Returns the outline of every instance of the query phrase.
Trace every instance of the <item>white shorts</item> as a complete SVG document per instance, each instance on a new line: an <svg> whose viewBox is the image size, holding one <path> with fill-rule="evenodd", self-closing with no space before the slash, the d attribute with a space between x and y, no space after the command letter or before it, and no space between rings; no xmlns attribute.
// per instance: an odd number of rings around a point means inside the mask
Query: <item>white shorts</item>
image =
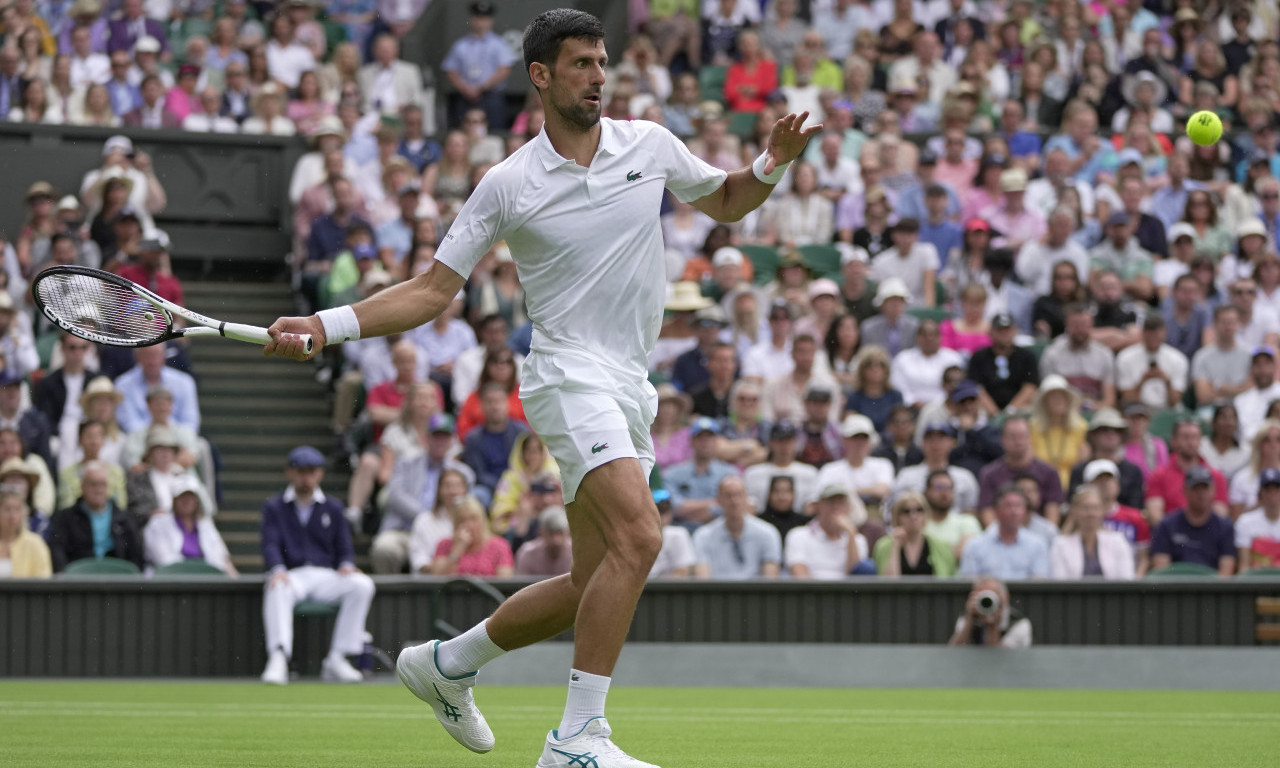
<svg viewBox="0 0 1280 768"><path fill-rule="evenodd" d="M619 458L637 458L647 479L654 466L655 456L650 430L657 410L657 394L652 385L644 378L630 380L615 371L578 356L532 352L522 365L520 395L528 425L544 442L559 467L565 504L573 501L583 478L592 469Z"/></svg>

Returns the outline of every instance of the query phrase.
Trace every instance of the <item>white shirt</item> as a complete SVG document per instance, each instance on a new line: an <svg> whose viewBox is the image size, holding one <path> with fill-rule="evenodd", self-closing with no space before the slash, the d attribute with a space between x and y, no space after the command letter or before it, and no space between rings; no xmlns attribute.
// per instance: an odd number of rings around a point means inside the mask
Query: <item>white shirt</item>
<svg viewBox="0 0 1280 768"><path fill-rule="evenodd" d="M70 59L70 82L73 89L87 88L91 84L105 84L111 78L110 61L106 55L98 53L91 53L82 59L73 55Z"/></svg>
<svg viewBox="0 0 1280 768"><path fill-rule="evenodd" d="M1058 199L1058 192L1049 179L1043 177L1029 181L1025 196L1025 206L1037 210L1047 219L1057 205ZM1081 208L1086 215L1092 215L1095 207L1094 193L1092 187L1083 182L1067 179L1066 186L1075 188L1080 198Z"/></svg>
<svg viewBox="0 0 1280 768"><path fill-rule="evenodd" d="M964 467L949 465L946 469L953 483L954 489L954 502L950 512L955 513L964 513L969 510L978 510L979 488L977 480L973 473ZM893 486L893 493L895 498L902 493L908 491L924 493L926 489L926 483L931 471L924 463L905 467L899 471Z"/></svg>
<svg viewBox="0 0 1280 768"><path fill-rule="evenodd" d="M686 528L678 525L669 525L663 527L663 544L647 578L651 579L671 576L673 571L679 568L692 568L697 563L697 557L691 534Z"/></svg>
<svg viewBox="0 0 1280 768"><path fill-rule="evenodd" d="M1280 332L1280 316L1268 306L1255 304L1248 324L1241 323L1236 335L1238 344L1248 349L1252 349L1265 344L1265 339L1268 334Z"/></svg>
<svg viewBox="0 0 1280 768"><path fill-rule="evenodd" d="M811 578L823 580L836 580L845 578L856 563L848 562L848 533L843 533L836 539L830 539L820 527L816 520L808 524L792 529L786 536L784 548L784 560L788 567L798 564L806 564ZM854 535L859 560L867 558L868 546L864 536L859 533Z"/></svg>
<svg viewBox="0 0 1280 768"><path fill-rule="evenodd" d="M782 349L775 348L771 341L766 335L764 339L751 347L743 359L741 370L741 376L763 379L784 375L789 375L794 369L794 363L791 353L791 343L789 339Z"/></svg>
<svg viewBox="0 0 1280 768"><path fill-rule="evenodd" d="M817 175L817 185L819 189L835 188L845 192L860 193L864 190L859 164L851 159L840 155L834 168L829 168L824 158L813 165Z"/></svg>
<svg viewBox="0 0 1280 768"><path fill-rule="evenodd" d="M860 466L854 467L845 459L834 461L823 466L818 472L816 485L819 490L831 484L842 485L854 492L855 496L850 497L852 518L855 524L860 526L866 521L868 513L860 498L856 496L858 489L880 484L891 488L894 480L894 469L891 461L878 457L867 457Z"/></svg>
<svg viewBox="0 0 1280 768"><path fill-rule="evenodd" d="M1123 391L1137 386L1153 361L1169 377L1170 385L1159 379L1150 379L1143 383L1139 393L1139 400L1153 409L1162 410L1168 408L1168 390L1170 386L1177 391L1185 391L1190 362L1183 353L1167 344L1162 344L1153 355L1141 342L1122 349L1116 358L1117 387Z"/></svg>
<svg viewBox="0 0 1280 768"><path fill-rule="evenodd" d="M1237 548L1251 548L1254 539L1265 538L1280 542L1280 519L1273 521L1268 519L1263 509L1259 508L1242 514L1235 524L1235 544Z"/></svg>
<svg viewBox="0 0 1280 768"><path fill-rule="evenodd" d="M723 184L727 174L696 158L681 141L660 125L643 121L621 122L602 117L599 147L588 169L558 155L544 131L488 172L464 205L436 254L436 259L465 277L496 240L505 240L511 250L526 297L528 315L533 322L532 349L538 353L572 356L634 379L646 378L648 355L656 342L663 311L666 275L659 211L664 191L670 189L680 201L689 202L711 194Z"/></svg>
<svg viewBox="0 0 1280 768"><path fill-rule="evenodd" d="M240 131L245 134L258 135L291 136L296 135L296 126L291 120L283 116L273 119L269 127L263 118L255 116L245 120Z"/></svg>
<svg viewBox="0 0 1280 768"><path fill-rule="evenodd" d="M788 477L792 479L794 491L793 511L799 511L808 503L814 500L816 494L818 470L812 466L795 460L784 467L768 462L750 466L744 472L744 486L756 510L763 510L767 505L770 484L775 477Z"/></svg>
<svg viewBox="0 0 1280 768"><path fill-rule="evenodd" d="M1237 411L1242 443L1246 443L1251 440L1265 418L1268 409L1272 401L1280 399L1280 382L1274 382L1264 389L1259 390L1255 386L1237 395L1233 400Z"/></svg>
<svg viewBox="0 0 1280 768"><path fill-rule="evenodd" d="M902 395L904 403L910 405L916 403L927 403L942 399L945 395L942 385L943 372L951 366L965 366L963 357L957 350L941 347L933 356L927 356L916 346L898 352L891 365L890 382Z"/></svg>
<svg viewBox="0 0 1280 768"><path fill-rule="evenodd" d="M871 278L878 282L895 277L903 280L911 294L910 305L917 306L922 303L924 292L924 273L931 269L935 274L941 265L936 247L929 243L917 241L905 258L900 258L896 247L891 247L874 258L871 263Z"/></svg>
<svg viewBox="0 0 1280 768"><path fill-rule="evenodd" d="M239 128L235 121L230 118L215 114L209 115L203 113L193 112L183 119L182 129L191 132L221 133L230 134L239 132Z"/></svg>
<svg viewBox="0 0 1280 768"><path fill-rule="evenodd" d="M310 50L296 42L283 46L273 39L267 43L266 53L270 77L289 88L296 88L302 73L316 68L316 62Z"/></svg>
<svg viewBox="0 0 1280 768"><path fill-rule="evenodd" d="M1055 265L1063 261L1069 261L1076 267L1081 283L1087 283L1090 270L1090 259L1086 250L1074 240L1068 239L1061 247L1055 248L1047 244L1034 241L1024 244L1016 256L1015 273L1023 284L1031 290L1034 295L1048 295L1051 290L1052 272Z"/></svg>
<svg viewBox="0 0 1280 768"><path fill-rule="evenodd" d="M464 403L469 395L477 389L480 375L487 350L482 344L465 350L455 357L452 378L452 397L454 402L460 406ZM513 352L517 378L524 359L522 355Z"/></svg>
<svg viewBox="0 0 1280 768"><path fill-rule="evenodd" d="M409 542L409 557L411 573L418 574L425 565L428 569L434 559L436 549L440 541L452 537L453 527L451 517L447 514L438 515L432 511L415 516Z"/></svg>

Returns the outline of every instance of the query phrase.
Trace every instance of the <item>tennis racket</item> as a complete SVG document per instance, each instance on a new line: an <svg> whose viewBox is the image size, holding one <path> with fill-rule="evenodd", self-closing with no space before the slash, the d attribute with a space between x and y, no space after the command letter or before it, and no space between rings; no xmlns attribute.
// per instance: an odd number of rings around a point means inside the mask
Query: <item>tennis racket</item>
<svg viewBox="0 0 1280 768"><path fill-rule="evenodd" d="M117 347L139 347L155 345L176 338L218 336L265 346L271 339L266 328L250 325L224 322L204 316L162 298L150 290L119 276L102 270L77 266L55 266L40 272L35 278L31 287L36 307L54 323L66 331L89 341ZM183 318L193 326L174 328L174 317ZM313 342L309 335L303 335L307 353L312 350Z"/></svg>

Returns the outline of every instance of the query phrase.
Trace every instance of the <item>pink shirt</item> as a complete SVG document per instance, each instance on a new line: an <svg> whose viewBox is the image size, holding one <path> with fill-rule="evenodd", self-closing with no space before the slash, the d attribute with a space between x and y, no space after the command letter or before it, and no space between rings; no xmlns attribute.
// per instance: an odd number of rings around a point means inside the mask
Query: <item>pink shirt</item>
<svg viewBox="0 0 1280 768"><path fill-rule="evenodd" d="M934 176L935 180L952 188L963 200L971 190L979 167L978 159L963 159L960 163L952 164L942 160L937 164Z"/></svg>
<svg viewBox="0 0 1280 768"><path fill-rule="evenodd" d="M498 567L513 566L513 555L509 544L504 537L491 535L483 547L478 551L468 551L460 557L457 566L457 574L489 577L496 576ZM452 538L446 538L438 544L435 553L436 557L448 556L452 547Z"/></svg>
<svg viewBox="0 0 1280 768"><path fill-rule="evenodd" d="M661 469L665 469L676 464L690 460L693 455L690 439L689 429L685 427L673 433L664 440L654 436L653 439L656 465Z"/></svg>
<svg viewBox="0 0 1280 768"><path fill-rule="evenodd" d="M939 325L941 346L963 352L971 355L978 350L992 345L989 333L962 333L955 330L954 320L948 319Z"/></svg>

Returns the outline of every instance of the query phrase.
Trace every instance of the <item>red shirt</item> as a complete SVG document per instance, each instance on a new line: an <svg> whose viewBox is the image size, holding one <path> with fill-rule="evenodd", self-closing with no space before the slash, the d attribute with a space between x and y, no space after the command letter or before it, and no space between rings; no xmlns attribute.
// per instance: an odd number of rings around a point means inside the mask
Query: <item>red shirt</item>
<svg viewBox="0 0 1280 768"><path fill-rule="evenodd" d="M1175 510L1185 507L1185 495L1184 490L1185 474L1171 456L1169 462L1155 470L1147 481L1147 498L1160 498L1164 501L1166 514ZM1207 465L1202 458L1197 462L1209 469L1214 483L1214 501L1226 504L1228 500L1227 486L1224 476L1217 470Z"/></svg>
<svg viewBox="0 0 1280 768"><path fill-rule="evenodd" d="M741 62L731 65L728 70L724 87L725 100L730 111L759 112L767 105L766 97L778 87L777 63L768 59L759 59L750 70Z"/></svg>
<svg viewBox="0 0 1280 768"><path fill-rule="evenodd" d="M490 577L497 575L497 569L502 566L513 566L514 560L511 548L506 539L500 536L491 535L479 551L468 551L460 557L457 566L457 574ZM435 553L436 557L448 556L452 548L452 538L447 538L438 543Z"/></svg>
<svg viewBox="0 0 1280 768"><path fill-rule="evenodd" d="M171 275L150 272L138 264L124 264L117 268L116 273L120 276L125 278L154 292L162 298L177 304L183 304L183 291L181 283L177 278Z"/></svg>
<svg viewBox="0 0 1280 768"><path fill-rule="evenodd" d="M1149 545L1151 534L1149 525L1142 515L1140 511L1133 508L1117 504L1116 508L1106 516L1104 523L1105 527L1110 530L1121 532L1135 549L1140 545Z"/></svg>
<svg viewBox="0 0 1280 768"><path fill-rule="evenodd" d="M456 427L458 437L463 440L470 431L484 422L484 416L480 403L479 392L475 391L470 394L467 399L458 410ZM519 388L517 387L511 391L508 399L509 409L509 418L527 424L522 404L519 398Z"/></svg>

